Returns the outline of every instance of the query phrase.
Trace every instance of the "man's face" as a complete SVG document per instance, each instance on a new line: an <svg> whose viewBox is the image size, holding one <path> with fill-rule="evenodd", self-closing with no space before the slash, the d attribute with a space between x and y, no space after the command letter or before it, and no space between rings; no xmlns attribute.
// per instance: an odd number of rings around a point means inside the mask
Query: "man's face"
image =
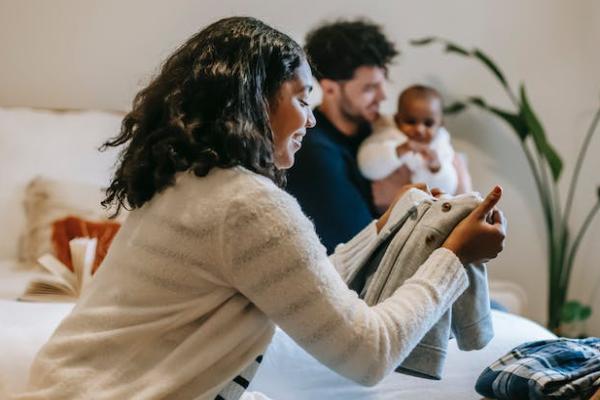
<svg viewBox="0 0 600 400"><path fill-rule="evenodd" d="M339 88L338 105L343 116L349 120L358 123L367 122L371 123L377 119L379 115L380 104L386 97L384 86L386 79L386 69L375 66L361 66L355 70L354 76L350 80L338 82Z"/></svg>

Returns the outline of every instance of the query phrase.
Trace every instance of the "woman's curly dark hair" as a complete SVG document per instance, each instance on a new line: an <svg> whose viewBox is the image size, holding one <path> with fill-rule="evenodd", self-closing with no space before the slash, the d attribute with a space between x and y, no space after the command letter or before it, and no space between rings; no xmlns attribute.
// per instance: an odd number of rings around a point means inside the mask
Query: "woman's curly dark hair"
<svg viewBox="0 0 600 400"><path fill-rule="evenodd" d="M301 47L288 36L255 19L247 17L233 17L217 21L193 36L165 61L160 72L147 87L136 94L132 109L123 119L119 135L104 143L100 150L126 145L120 154L115 173L102 203L105 207L116 206L115 216L123 208L138 209L155 195L173 183L176 172L191 170L198 176L205 176L213 166L226 168L238 165L270 178L281 186L285 180L284 173L275 167L272 134L268 115L269 104L274 107L278 90L283 82L292 78L305 56Z"/></svg>

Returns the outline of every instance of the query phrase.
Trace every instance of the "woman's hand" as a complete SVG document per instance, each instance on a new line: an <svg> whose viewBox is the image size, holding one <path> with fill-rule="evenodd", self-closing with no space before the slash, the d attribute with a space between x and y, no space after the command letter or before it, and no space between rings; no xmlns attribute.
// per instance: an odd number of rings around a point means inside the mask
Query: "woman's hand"
<svg viewBox="0 0 600 400"><path fill-rule="evenodd" d="M469 214L464 220L459 223L451 233L442 246L454 252L464 265L475 262L486 262L494 258L503 250L506 233L506 221L501 211L495 207L502 195L502 189L497 185L487 196L482 203Z"/></svg>
<svg viewBox="0 0 600 400"><path fill-rule="evenodd" d="M423 191L431 195L431 193L428 187L425 183L418 183L414 184L410 184L402 186L396 193L394 199L383 215L379 219L376 223L377 233L379 233L386 224L393 209L398 200L409 190L415 188Z"/></svg>

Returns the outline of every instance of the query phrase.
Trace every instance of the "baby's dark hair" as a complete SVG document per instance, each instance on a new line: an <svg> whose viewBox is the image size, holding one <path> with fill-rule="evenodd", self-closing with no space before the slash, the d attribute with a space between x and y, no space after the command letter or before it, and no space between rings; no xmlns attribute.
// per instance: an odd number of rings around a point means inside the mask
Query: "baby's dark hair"
<svg viewBox="0 0 600 400"><path fill-rule="evenodd" d="M304 47L315 76L318 80L327 79L339 81L352 79L356 69L362 66L374 66L386 69L398 52L392 42L387 39L379 25L361 19L352 21L341 20L331 23L325 23L310 31L306 36Z"/></svg>
<svg viewBox="0 0 600 400"><path fill-rule="evenodd" d="M115 216L123 208L138 209L156 194L173 184L176 172L191 170L196 176L205 176L214 167L226 168L239 165L271 179L281 186L285 180L284 173L275 167L273 141L268 112L269 102L273 107L278 90L284 82L292 78L305 56L301 47L288 36L255 19L246 17L233 17L217 21L193 36L167 59L160 72L147 87L136 94L132 109L124 118L119 135L106 142L101 149L126 145L120 154L115 173L102 203L106 207L116 205Z"/></svg>
<svg viewBox="0 0 600 400"><path fill-rule="evenodd" d="M433 98L439 100L442 111L443 109L443 99L440 93L435 89L426 85L416 84L409 87L403 90L399 96L397 105L397 109L400 110L404 102L411 98L424 98L431 99Z"/></svg>

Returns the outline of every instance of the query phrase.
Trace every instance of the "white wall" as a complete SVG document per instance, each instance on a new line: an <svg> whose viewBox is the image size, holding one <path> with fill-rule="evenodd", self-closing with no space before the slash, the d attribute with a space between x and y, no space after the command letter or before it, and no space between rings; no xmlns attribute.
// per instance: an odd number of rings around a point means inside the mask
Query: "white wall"
<svg viewBox="0 0 600 400"><path fill-rule="evenodd" d="M496 82L475 63L444 54L437 48L410 48L408 39L432 35L449 38L467 47L477 46L491 55L503 68L511 83L526 82L533 103L545 123L550 141L556 145L566 164L564 178L570 177L576 152L600 94L600 3L593 0L566 1L562 0L494 1L487 0L423 1L394 0L365 2L361 0L297 1L272 2L235 0L203 1L178 0L168 1L121 0L99 1L55 0L0 0L0 105L64 108L92 108L126 110L139 86L147 81L162 59L187 37L218 17L239 14L256 16L301 40L307 30L323 19L363 15L384 25L386 31L400 46L403 54L391 70L390 97L394 98L401 88L412 82L425 82L439 87L449 100L468 94L481 95L504 106L509 105ZM546 273L544 232L539 204L528 167L514 135L499 121L474 110L447 120L459 149L468 153L475 186L483 191L498 183L506 189L502 206L511 222L506 251L490 265L491 277L514 280L526 288L530 300L528 314L539 321L545 320ZM585 300L600 272L598 267L600 224L599 218L583 244L575 268L572 288L577 297ZM594 156L600 149L600 139L596 137L590 150L591 157L583 170L573 218L576 224L592 204L594 188L600 183L600 159ZM590 333L600 336L600 299L595 299L596 314L592 319ZM394 102L390 99L383 109L391 110Z"/></svg>
<svg viewBox="0 0 600 400"><path fill-rule="evenodd" d="M587 1L588 11L582 19L584 35L581 39L582 47L580 59L586 69L581 80L581 88L582 97L579 103L580 107L574 118L581 118L586 125L589 121L594 111L592 106L600 104L600 53L599 49L600 39L600 2L593 0ZM588 233L576 262L572 288L573 297L588 301L592 300L593 308L593 314L588 324L596 336L600 336L600 263L599 259L600 251L598 247L600 235L600 215L598 215ZM588 211L592 203L591 189L600 187L600 162L597 154L600 149L600 130L598 130L588 150L589 158L582 169L582 176L581 185L578 191L580 208L579 213L580 220L583 213Z"/></svg>

